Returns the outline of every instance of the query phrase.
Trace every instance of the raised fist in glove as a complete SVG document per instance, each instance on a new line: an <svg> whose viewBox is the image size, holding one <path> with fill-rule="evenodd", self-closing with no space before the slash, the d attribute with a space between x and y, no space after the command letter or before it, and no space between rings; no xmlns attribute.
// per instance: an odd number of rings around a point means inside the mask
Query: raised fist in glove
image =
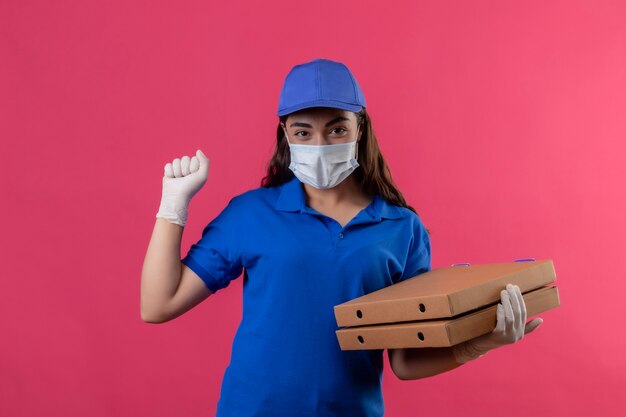
<svg viewBox="0 0 626 417"><path fill-rule="evenodd" d="M518 285L508 284L505 289L501 291L501 302L497 306L497 321L496 326L492 332L453 346L453 352L458 363L464 363L482 356L488 351L508 344L512 344L522 339L524 335L533 331L543 323L543 319L537 317L526 324L527 313L525 303L521 292Z"/></svg>
<svg viewBox="0 0 626 417"><path fill-rule="evenodd" d="M209 167L209 160L201 150L197 150L196 155L191 158L185 155L181 158L174 159L171 163L167 163L164 168L164 175L162 181L162 196L157 218L162 218L170 222L183 226L186 224L188 213L188 206L191 199L202 187L207 180Z"/></svg>

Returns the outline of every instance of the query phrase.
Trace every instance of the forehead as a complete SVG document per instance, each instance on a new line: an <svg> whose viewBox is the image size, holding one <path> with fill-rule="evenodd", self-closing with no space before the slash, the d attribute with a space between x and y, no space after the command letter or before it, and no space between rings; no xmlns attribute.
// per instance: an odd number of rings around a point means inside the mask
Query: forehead
<svg viewBox="0 0 626 417"><path fill-rule="evenodd" d="M286 120L289 122L297 122L295 121L304 122L317 122L322 123L341 116L347 118L351 121L356 121L355 113L340 109L325 107L313 107L300 110L296 112L289 114Z"/></svg>

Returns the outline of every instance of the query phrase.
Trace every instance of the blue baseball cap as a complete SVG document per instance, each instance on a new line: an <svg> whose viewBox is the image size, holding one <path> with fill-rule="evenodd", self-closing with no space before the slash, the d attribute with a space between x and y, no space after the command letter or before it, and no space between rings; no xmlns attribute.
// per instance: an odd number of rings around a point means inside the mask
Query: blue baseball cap
<svg viewBox="0 0 626 417"><path fill-rule="evenodd" d="M322 58L318 58L306 63L295 65L286 76L280 95L277 115L282 116L305 108L316 107L330 107L357 112L366 106L365 98L355 78L349 69L342 63Z"/></svg>

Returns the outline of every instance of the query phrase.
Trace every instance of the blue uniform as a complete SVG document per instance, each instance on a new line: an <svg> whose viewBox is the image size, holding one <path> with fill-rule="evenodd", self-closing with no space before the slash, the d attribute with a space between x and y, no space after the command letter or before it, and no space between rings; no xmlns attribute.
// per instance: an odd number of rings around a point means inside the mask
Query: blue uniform
<svg viewBox="0 0 626 417"><path fill-rule="evenodd" d="M222 212L204 228L201 239L192 246L182 262L195 272L213 292L226 287L243 272L243 315L233 341L231 359L223 377L216 417L269 416L273 417L382 416L384 412L382 390L383 350L341 351L335 332L337 328L333 306L431 270L431 254L429 237L419 217L408 209L391 204L378 195L344 227L333 219L307 206L302 182L295 177L278 187L253 189L233 198Z"/></svg>

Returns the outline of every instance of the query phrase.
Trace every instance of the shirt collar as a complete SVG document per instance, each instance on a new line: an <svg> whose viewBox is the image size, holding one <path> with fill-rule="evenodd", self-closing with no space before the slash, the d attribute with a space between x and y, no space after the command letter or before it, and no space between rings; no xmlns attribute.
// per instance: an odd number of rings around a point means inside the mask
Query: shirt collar
<svg viewBox="0 0 626 417"><path fill-rule="evenodd" d="M280 186L280 193L276 202L276 209L280 211L295 212L302 212L306 210L306 200L302 182L295 176ZM370 205L366 208L366 212L374 219L379 221L383 218L396 219L404 217L404 214L399 206L393 205L379 195L376 195Z"/></svg>
<svg viewBox="0 0 626 417"><path fill-rule="evenodd" d="M302 184L297 177L293 176L291 179L280 186L280 193L276 203L276 209L282 211L303 211L305 208L305 196Z"/></svg>

